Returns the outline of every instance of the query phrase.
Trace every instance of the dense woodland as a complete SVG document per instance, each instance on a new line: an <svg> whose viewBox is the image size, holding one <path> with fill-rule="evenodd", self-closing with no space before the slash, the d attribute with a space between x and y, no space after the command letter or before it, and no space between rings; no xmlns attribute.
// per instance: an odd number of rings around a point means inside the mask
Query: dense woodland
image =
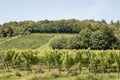
<svg viewBox="0 0 120 80"><path fill-rule="evenodd" d="M3 23L5 24L0 25L0 37L10 37L20 35L28 35L32 33L69 33L79 34L79 35L72 37L64 37L64 36L53 40L51 43L51 47L54 49L85 49L89 48L94 49L100 49L98 50L105 49L103 50L110 49L120 49L120 30L120 23L119 21L115 22L111 21L112 22L108 24L105 20L100 21L88 20L83 20L83 21L72 19L68 20L64 20L64 19L62 20L55 20L57 21L50 20L36 21L38 22L33 21L29 21L13 22Z"/></svg>

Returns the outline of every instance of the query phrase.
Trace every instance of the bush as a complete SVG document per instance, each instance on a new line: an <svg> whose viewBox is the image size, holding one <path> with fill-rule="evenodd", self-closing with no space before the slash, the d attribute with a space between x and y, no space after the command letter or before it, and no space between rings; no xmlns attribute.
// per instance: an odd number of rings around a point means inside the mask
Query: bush
<svg viewBox="0 0 120 80"><path fill-rule="evenodd" d="M54 49L66 49L68 45L67 46L68 40L70 38L68 38L64 36L59 36L61 37L57 37L50 42L50 46Z"/></svg>

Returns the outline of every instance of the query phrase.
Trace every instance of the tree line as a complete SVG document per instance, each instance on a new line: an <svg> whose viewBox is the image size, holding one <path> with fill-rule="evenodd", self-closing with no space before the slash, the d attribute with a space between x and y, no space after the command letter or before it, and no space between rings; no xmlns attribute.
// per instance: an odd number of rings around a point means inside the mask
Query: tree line
<svg viewBox="0 0 120 80"><path fill-rule="evenodd" d="M83 21L72 19L68 20L62 19L64 20L58 20L52 21L54 20L49 20L35 21L37 22L33 21L25 21L15 22L17 21L5 23L1 25L0 26L0 36L3 37L12 36L19 35L23 35L33 33L80 33L83 29L90 28L91 28L91 31L97 30L96 29L101 27L105 25L106 26L107 26L111 28L115 30L113 31L117 31L120 26L120 25L119 21L115 22L115 24L112 20L110 24L106 23L106 21L104 20L100 21L88 20L83 20Z"/></svg>

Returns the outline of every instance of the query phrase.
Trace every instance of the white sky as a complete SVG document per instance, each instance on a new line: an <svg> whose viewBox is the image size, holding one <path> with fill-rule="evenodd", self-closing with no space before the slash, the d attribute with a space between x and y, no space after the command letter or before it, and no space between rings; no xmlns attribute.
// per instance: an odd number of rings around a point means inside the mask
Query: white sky
<svg viewBox="0 0 120 80"><path fill-rule="evenodd" d="M90 19L99 20L104 19L109 22L112 20L115 21L120 20L120 9L119 11L120 5L120 0L0 0L0 24L11 21L17 21L30 20L34 20L34 21L47 19L50 20L68 19L80 19L78 20Z"/></svg>

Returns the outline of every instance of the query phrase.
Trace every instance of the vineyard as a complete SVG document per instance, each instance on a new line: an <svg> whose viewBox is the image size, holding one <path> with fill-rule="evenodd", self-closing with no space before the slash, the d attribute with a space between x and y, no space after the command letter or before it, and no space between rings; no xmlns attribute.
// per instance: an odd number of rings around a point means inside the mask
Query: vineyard
<svg viewBox="0 0 120 80"><path fill-rule="evenodd" d="M48 42L49 42L50 39L54 37L54 35L45 34L39 35L41 34L37 35L38 34L34 35L36 34L32 35L27 35L21 36L11 37L5 38L1 38L0 46L0 50L15 49L23 50L28 49L36 49L42 46Z"/></svg>
<svg viewBox="0 0 120 80"><path fill-rule="evenodd" d="M66 42L71 40L69 39L73 37L80 35L78 34L31 34L29 35L20 35L12 37L0 38L0 80L102 80L119 80L120 68L120 50L93 50L89 48L87 49L52 49L51 42L53 46L61 48L65 48L69 47L70 42ZM74 46L74 43L71 45ZM73 39L73 41L75 40L77 39Z"/></svg>
<svg viewBox="0 0 120 80"><path fill-rule="evenodd" d="M119 16L120 18L120 12L118 8L120 7L120 0L0 0L1 5L0 6L0 12L1 10L0 17L0 80L120 80L120 21Z"/></svg>
<svg viewBox="0 0 120 80"><path fill-rule="evenodd" d="M11 72L15 70L19 71L26 72L29 74L33 73L38 74L44 74L50 72L54 71L55 69L57 74L51 75L55 78L60 77L60 75L62 75L66 73L68 75L74 76L81 75L86 71L88 71L85 75L89 74L89 73L93 74L97 76L98 74L115 73L116 73L116 76L119 76L120 72L120 51L118 50L93 50L87 49L89 50L25 50L21 51L17 50L17 51L12 50L6 51L1 52L0 57L0 73L9 72ZM21 76L22 74L17 73L17 75ZM34 79L37 80L42 80L40 79ZM41 76L37 77L38 78ZM98 78L97 80L99 80Z"/></svg>

